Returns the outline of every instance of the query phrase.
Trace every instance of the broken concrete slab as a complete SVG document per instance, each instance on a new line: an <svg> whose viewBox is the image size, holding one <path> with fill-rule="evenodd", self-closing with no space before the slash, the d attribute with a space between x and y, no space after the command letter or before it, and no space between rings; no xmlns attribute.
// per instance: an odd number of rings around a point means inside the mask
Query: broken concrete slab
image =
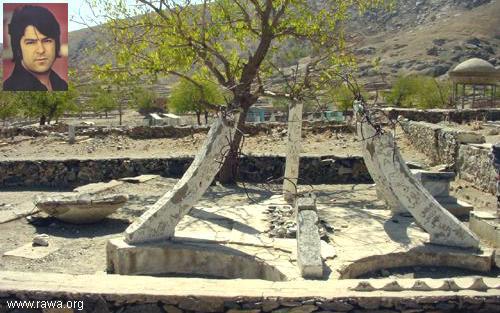
<svg viewBox="0 0 500 313"><path fill-rule="evenodd" d="M60 249L57 245L52 244L48 246L34 246L32 242L24 245L13 250L8 251L3 254L4 257L17 257L29 259L39 259L43 258L56 251Z"/></svg>
<svg viewBox="0 0 500 313"><path fill-rule="evenodd" d="M376 130L367 120L365 116L358 122L358 132L361 136L363 155L367 163L371 163L379 175L372 176L374 180L384 178L378 183L385 185L384 189L390 193L390 199L399 201L399 207L406 208L418 222L430 235L430 243L467 248L477 248L480 240L463 224L437 202L411 173L402 158L391 134Z"/></svg>
<svg viewBox="0 0 500 313"><path fill-rule="evenodd" d="M128 195L124 194L95 195L87 194L76 194L78 195L62 196L37 196L35 200L35 205L41 210L56 218L66 222L78 224L93 223L101 220L114 212L128 201Z"/></svg>
<svg viewBox="0 0 500 313"><path fill-rule="evenodd" d="M105 182L93 183L89 184L78 187L73 190L73 192L94 194L109 190L115 187L122 185L124 183L121 181L115 180L111 180L111 181L104 183Z"/></svg>
<svg viewBox="0 0 500 313"><path fill-rule="evenodd" d="M162 239L168 239L173 237L176 226L182 218L203 195L212 182L219 170L234 134L234 130L228 124L226 120L219 118L212 126L208 134L205 142L191 165L174 187L162 197L145 212L142 216L126 229L125 234L126 241L130 243L136 243Z"/></svg>
<svg viewBox="0 0 500 313"><path fill-rule="evenodd" d="M141 176L131 177L121 178L118 180L130 183L143 183L150 180L155 179L159 177L159 175L139 175Z"/></svg>
<svg viewBox="0 0 500 313"><path fill-rule="evenodd" d="M312 197L301 197L296 200L295 209L296 207L297 235L297 261L302 277L309 279L319 279L323 277L323 264L321 254L321 242L318 225L319 221L315 204Z"/></svg>

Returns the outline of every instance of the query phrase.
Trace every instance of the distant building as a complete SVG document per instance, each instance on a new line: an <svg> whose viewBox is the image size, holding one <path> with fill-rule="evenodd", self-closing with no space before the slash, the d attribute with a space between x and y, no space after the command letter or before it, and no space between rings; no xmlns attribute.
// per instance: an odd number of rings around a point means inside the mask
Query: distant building
<svg viewBox="0 0 500 313"><path fill-rule="evenodd" d="M450 78L453 83L453 101L457 108L460 104L463 109L466 103L472 108L478 107L495 106L496 100L496 90L497 86L500 81L500 71L487 61L477 58L473 58L459 64L451 71L449 73Z"/></svg>
<svg viewBox="0 0 500 313"><path fill-rule="evenodd" d="M181 117L177 115L170 113L150 113L145 117L146 123L149 126L161 126L165 125L172 126L179 126L181 123Z"/></svg>

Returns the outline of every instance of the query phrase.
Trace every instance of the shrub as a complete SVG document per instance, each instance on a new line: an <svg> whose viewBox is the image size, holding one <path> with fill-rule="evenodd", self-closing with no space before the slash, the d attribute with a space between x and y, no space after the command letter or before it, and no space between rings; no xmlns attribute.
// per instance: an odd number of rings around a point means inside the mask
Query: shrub
<svg viewBox="0 0 500 313"><path fill-rule="evenodd" d="M443 108L451 105L452 86L450 81L438 81L431 77L425 76L410 75L410 76L399 77L394 84L390 92L385 94L385 98L388 103L394 106L402 107L428 109L433 108Z"/></svg>
<svg viewBox="0 0 500 313"><path fill-rule="evenodd" d="M141 115L146 115L150 113L158 113L156 112L164 113L166 110L166 102L162 99L158 98L156 94L152 91L147 90L141 87L135 87L132 91L131 98L132 104L137 110Z"/></svg>
<svg viewBox="0 0 500 313"><path fill-rule="evenodd" d="M352 90L349 89L346 85L342 84L333 88L333 89L329 90L328 95L333 99L335 106L337 110L345 112L352 109L353 103L355 99L355 96ZM360 90L361 94L366 100L367 94L364 90Z"/></svg>

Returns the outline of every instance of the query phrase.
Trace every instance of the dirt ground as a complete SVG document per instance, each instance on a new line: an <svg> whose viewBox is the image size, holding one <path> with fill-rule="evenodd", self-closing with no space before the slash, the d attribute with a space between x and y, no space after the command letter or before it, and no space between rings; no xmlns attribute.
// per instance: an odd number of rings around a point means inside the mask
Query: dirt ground
<svg viewBox="0 0 500 313"><path fill-rule="evenodd" d="M113 136L89 138L81 141L77 139L77 143L72 145L68 144L65 138L57 135L35 138L18 136L13 139L3 139L4 145L0 145L0 161L10 160L63 159L88 159L111 158L157 158L194 155L203 144L206 134L194 134L193 136L176 139L169 138L155 139L132 139L126 136ZM306 155L325 155L346 156L361 155L360 143L353 133L340 133L325 132L327 133L314 134L308 133L303 136L302 153ZM284 130L277 130L267 136L262 134L244 138L243 153L251 155L260 154L270 154L285 155L287 136ZM412 148L400 130L397 134L398 144L406 160L416 162L425 166L428 162L426 156Z"/></svg>

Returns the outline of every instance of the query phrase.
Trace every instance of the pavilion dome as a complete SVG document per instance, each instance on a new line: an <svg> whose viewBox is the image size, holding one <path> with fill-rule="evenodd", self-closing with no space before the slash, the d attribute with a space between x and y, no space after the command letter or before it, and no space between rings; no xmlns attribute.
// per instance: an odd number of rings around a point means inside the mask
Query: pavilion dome
<svg viewBox="0 0 500 313"><path fill-rule="evenodd" d="M449 73L450 78L456 83L473 84L496 84L500 79L500 71L495 68L492 64L484 60L477 58L473 58L463 62L458 65L452 70Z"/></svg>

